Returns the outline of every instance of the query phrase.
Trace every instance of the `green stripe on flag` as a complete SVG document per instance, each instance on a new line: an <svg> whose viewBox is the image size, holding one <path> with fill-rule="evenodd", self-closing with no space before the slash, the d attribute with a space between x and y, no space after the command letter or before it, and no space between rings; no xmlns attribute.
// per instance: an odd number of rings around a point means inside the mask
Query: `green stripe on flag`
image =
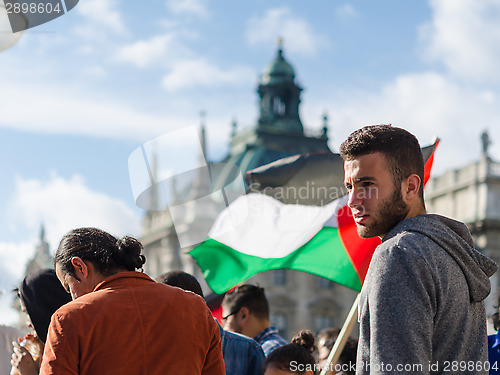
<svg viewBox="0 0 500 375"><path fill-rule="evenodd" d="M189 252L203 271L205 279L212 290L216 293L223 293L239 283L262 271L277 269L290 269L307 272L320 276L358 291L361 289L361 283L340 239L337 228L329 227L324 227L307 243L283 258L262 258L241 253L213 239L209 238Z"/></svg>

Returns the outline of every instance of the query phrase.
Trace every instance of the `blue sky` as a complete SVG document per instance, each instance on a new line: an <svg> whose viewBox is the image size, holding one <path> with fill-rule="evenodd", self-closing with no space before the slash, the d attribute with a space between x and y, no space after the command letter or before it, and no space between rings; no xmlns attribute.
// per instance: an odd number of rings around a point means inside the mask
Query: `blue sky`
<svg viewBox="0 0 500 375"><path fill-rule="evenodd" d="M476 160L480 154L480 133L487 128L493 141L490 153L494 159L500 159L500 16L500 5L497 1L449 0L414 1L380 0L333 1L329 0L303 1L151 0L144 2L109 0L81 0L77 7L60 18L24 32L17 45L0 53L0 243L0 289L6 291L0 299L0 322L12 322L15 316L7 307L11 301L10 289L20 281L27 260L32 256L42 221L46 227L47 238L53 251L62 235L73 227L90 225L102 227L117 235L140 235L141 210L135 206L129 181L127 161L131 152L145 142L175 129L200 124L200 112L205 110L209 156L216 161L226 154L233 117L240 129L254 124L258 116L256 86L260 74L275 55L277 37L283 37L285 58L295 67L297 82L304 88L300 110L303 123L310 130L321 129L323 112L328 112L330 145L335 152L348 133L365 124L388 123L411 130L425 146L437 135L442 139L435 161L436 174Z"/></svg>

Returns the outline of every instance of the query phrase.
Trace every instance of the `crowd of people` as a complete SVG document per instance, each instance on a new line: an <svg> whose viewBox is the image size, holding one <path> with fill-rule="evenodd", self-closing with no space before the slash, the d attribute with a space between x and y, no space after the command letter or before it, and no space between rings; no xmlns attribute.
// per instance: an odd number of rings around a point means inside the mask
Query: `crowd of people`
<svg viewBox="0 0 500 375"><path fill-rule="evenodd" d="M269 307L263 288L256 285L244 284L227 294L224 303L225 308L230 308L233 312L226 315L221 323L214 319L219 329L221 350L226 374L256 375L290 373L317 374L325 362L322 353L329 353L340 329L332 328L321 331L317 338L311 331L306 330L300 331L290 342L278 335L276 327L272 327L269 322ZM42 355L46 349L51 316L71 300L71 294L65 290L53 269L43 269L27 274L18 291L22 310L26 313L28 326L33 329L33 333L20 336L20 331L15 332L18 336L18 342L13 342L14 350L11 361L13 375L28 375L42 373ZM202 287L195 277L181 270L175 270L163 274L155 281L159 284L164 284L204 298ZM257 329L257 334L250 336L243 334L249 328L236 328L228 326L229 316L236 316L236 311L243 310L251 317L250 322L257 316L263 330ZM54 373L80 373L70 369L70 362L62 358L62 364L58 364L58 356L67 355L62 351L45 355L51 358L50 370ZM347 346L338 364L339 369L344 362L353 369L355 362L355 354L346 361L347 356L352 355L352 347ZM105 365L92 355L87 361L98 363L86 365L89 374L97 367ZM81 341L85 328L77 338L65 345L73 344L74 350L81 350ZM94 232L107 236L105 232L99 231L94 228L84 228L89 232ZM88 332L100 332L92 330L100 325L96 323L85 326L94 328ZM87 353L94 346L84 343ZM102 370L102 373L118 373L114 368L110 371ZM52 344L51 349L61 347L62 343ZM121 359L112 356L117 350L109 352L109 358ZM167 343L162 350L171 350ZM150 371L141 373L156 373L157 370ZM350 339L349 343L355 343L355 339ZM190 357L190 351L183 354ZM319 340L318 348L314 343ZM134 369L130 369L131 373L136 373ZM157 327L160 332L163 327ZM201 368L202 373L208 373ZM352 372L342 372L347 375ZM29 345L22 344L29 341ZM74 367L80 369L81 365Z"/></svg>
<svg viewBox="0 0 500 375"><path fill-rule="evenodd" d="M345 184L349 194L348 204L361 238L380 237L382 241L375 251L360 296L358 319L360 337L348 340L335 367L326 360L340 331L337 327L324 330L317 335L302 329L289 343L269 321L269 307L263 287L243 283L227 293L222 303L222 323L215 320L203 297L203 291L194 277L181 271L170 272L154 280L141 271L145 260L140 242L131 237L117 238L97 228L77 228L64 235L55 254L54 270L44 270L35 275L28 275L19 289L19 297L36 333L22 337L15 343L11 363L13 372L21 375L170 374L318 374L321 367L327 367L332 373L357 374L486 374L497 369L495 353L500 357L500 336L492 337L488 348L484 301L491 291L490 278L497 270L497 264L474 248L472 237L464 224L451 219L426 213L423 193L424 165L419 143L413 135L402 129L385 125L375 125L356 130L341 144L340 153L344 160ZM34 358L24 340L38 348L39 356Z"/></svg>

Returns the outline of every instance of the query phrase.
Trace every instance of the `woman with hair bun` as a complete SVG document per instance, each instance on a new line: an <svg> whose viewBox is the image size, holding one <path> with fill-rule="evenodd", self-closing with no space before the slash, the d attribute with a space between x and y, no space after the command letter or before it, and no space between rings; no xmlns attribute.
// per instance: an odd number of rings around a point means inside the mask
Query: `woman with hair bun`
<svg viewBox="0 0 500 375"><path fill-rule="evenodd" d="M62 238L54 259L56 274L63 287L70 293L73 300L56 311L51 320L40 371L42 375L57 374L107 375L138 374L158 375L186 373L224 375L224 368L218 327L203 299L196 295L156 282L140 271L146 260L141 254L142 244L132 237L116 238L105 231L95 228L79 228L71 231Z"/></svg>
<svg viewBox="0 0 500 375"><path fill-rule="evenodd" d="M267 357L265 365L265 375L278 375L295 374L316 375L318 366L312 353L316 350L314 334L308 330L302 330L292 339L292 343L274 349Z"/></svg>

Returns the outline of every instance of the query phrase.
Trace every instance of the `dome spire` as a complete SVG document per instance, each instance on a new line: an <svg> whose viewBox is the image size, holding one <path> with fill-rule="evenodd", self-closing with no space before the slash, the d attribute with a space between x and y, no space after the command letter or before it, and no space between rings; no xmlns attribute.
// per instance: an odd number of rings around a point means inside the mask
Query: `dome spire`
<svg viewBox="0 0 500 375"><path fill-rule="evenodd" d="M236 135L237 131L237 121L236 117L233 117L231 127L232 125L232 129L231 136L233 139Z"/></svg>
<svg viewBox="0 0 500 375"><path fill-rule="evenodd" d="M283 49L283 39L282 37L278 37L277 40L277 49L279 57L282 57Z"/></svg>
<svg viewBox="0 0 500 375"><path fill-rule="evenodd" d="M43 222L42 222L41 226L40 235L40 243L46 242L45 241L45 226Z"/></svg>
<svg viewBox="0 0 500 375"><path fill-rule="evenodd" d="M206 112L207 111L204 110L200 111L200 136L201 144L203 155L200 156L205 159L206 159L206 137L205 133L206 121Z"/></svg>

